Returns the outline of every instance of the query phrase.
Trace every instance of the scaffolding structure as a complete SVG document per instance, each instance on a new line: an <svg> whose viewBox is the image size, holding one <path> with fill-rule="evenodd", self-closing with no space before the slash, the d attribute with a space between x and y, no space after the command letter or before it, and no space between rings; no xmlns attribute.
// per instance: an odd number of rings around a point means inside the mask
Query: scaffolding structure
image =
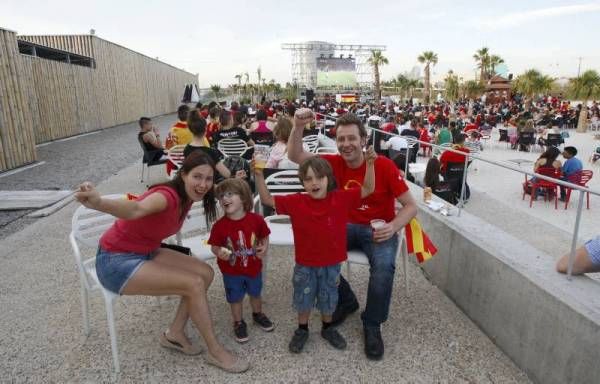
<svg viewBox="0 0 600 384"><path fill-rule="evenodd" d="M292 82L297 84L302 88L312 89L317 90L317 58L324 56L329 57L346 54L350 57L354 57L356 64L356 74L358 90L368 90L372 88L373 84L373 73L372 68L368 61L372 51L386 51L386 45L336 44L318 41L310 41L302 43L286 43L282 44L282 50L291 50L292 56Z"/></svg>

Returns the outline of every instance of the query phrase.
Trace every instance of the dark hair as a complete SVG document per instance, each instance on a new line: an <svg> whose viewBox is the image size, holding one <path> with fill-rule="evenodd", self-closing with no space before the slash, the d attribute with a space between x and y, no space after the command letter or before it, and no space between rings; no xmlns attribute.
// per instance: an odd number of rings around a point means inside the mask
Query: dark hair
<svg viewBox="0 0 600 384"><path fill-rule="evenodd" d="M247 182L241 179L237 178L230 178L222 181L216 186L215 191L217 197L222 194L226 192L231 192L239 195L242 202L245 212L251 212L253 208L253 202L252 193L249 186Z"/></svg>
<svg viewBox="0 0 600 384"><path fill-rule="evenodd" d="M165 186L173 188L176 192L180 199L180 219L184 219L187 212L186 208L191 202L191 201L185 189L185 184L182 178L183 174L187 174L195 168L202 165L209 165L215 174L215 165L208 155L201 151L192 151L184 160L174 179L164 183L154 185L149 188L161 186ZM209 191L207 191L203 198L203 204L207 226L216 220L216 206L214 188L213 186Z"/></svg>
<svg viewBox="0 0 600 384"><path fill-rule="evenodd" d="M545 152L540 155L539 159L544 158L546 159L546 167L552 167L552 163L556 160L560 153L559 149L553 146L550 146Z"/></svg>
<svg viewBox="0 0 600 384"><path fill-rule="evenodd" d="M199 137L203 136L206 132L206 120L199 114L198 110L194 109L189 113L187 121L188 128L193 135Z"/></svg>
<svg viewBox="0 0 600 384"><path fill-rule="evenodd" d="M239 110L239 106L238 102L234 101L232 103L231 101L230 109L232 112L232 113Z"/></svg>
<svg viewBox="0 0 600 384"><path fill-rule="evenodd" d="M578 152L576 148L572 146L566 146L568 147L564 147L564 151L568 153L572 156L576 156Z"/></svg>
<svg viewBox="0 0 600 384"><path fill-rule="evenodd" d="M289 116L293 117L295 113L296 109L295 105L291 103L288 103L286 107L285 106L285 111Z"/></svg>
<svg viewBox="0 0 600 384"><path fill-rule="evenodd" d="M231 120L231 114L230 112L225 110L221 110L219 117L219 122L222 128L223 127L228 126Z"/></svg>
<svg viewBox="0 0 600 384"><path fill-rule="evenodd" d="M455 144L463 144L465 141L466 135L462 133L460 133L455 136Z"/></svg>
<svg viewBox="0 0 600 384"><path fill-rule="evenodd" d="M358 129L361 138L367 138L367 132L362 122L359 117L354 114L350 113L346 113L337 119L335 126L336 132L339 131L336 129L340 126L352 125L356 125Z"/></svg>
<svg viewBox="0 0 600 384"><path fill-rule="evenodd" d="M428 162L426 168L424 179L424 186L434 189L439 185L440 179L439 181L440 169L440 162L436 157L432 157Z"/></svg>
<svg viewBox="0 0 600 384"><path fill-rule="evenodd" d="M304 182L305 178L306 178L308 169L311 168L317 178L327 177L327 191L329 192L335 189L335 180L333 176L333 172L331 167L328 161L319 156L313 156L304 161L300 166L298 170L298 176L301 182Z"/></svg>
<svg viewBox="0 0 600 384"><path fill-rule="evenodd" d="M263 109L258 109L256 113L256 120L258 121L263 120L267 120L268 114L267 116L267 112Z"/></svg>
<svg viewBox="0 0 600 384"><path fill-rule="evenodd" d="M203 103L201 102L197 102L195 106L195 108L199 109L199 110L203 108Z"/></svg>
<svg viewBox="0 0 600 384"><path fill-rule="evenodd" d="M277 122L273 130L273 136L278 140L283 141L287 143L293 127L293 125L289 118L285 117L280 117Z"/></svg>
<svg viewBox="0 0 600 384"><path fill-rule="evenodd" d="M243 124L246 115L244 112L240 111L236 111L233 115L234 123L234 125L239 126Z"/></svg>
<svg viewBox="0 0 600 384"><path fill-rule="evenodd" d="M209 115L211 118L212 119L216 119L217 115L219 114L220 108L217 106L213 106L215 107L209 108Z"/></svg>
<svg viewBox="0 0 600 384"><path fill-rule="evenodd" d="M177 110L178 118L179 120L183 121L187 120L187 118L190 108L186 105L180 105Z"/></svg>
<svg viewBox="0 0 600 384"><path fill-rule="evenodd" d="M150 122L151 120L150 118L146 117L141 117L138 122L139 123L139 127L142 128L145 124Z"/></svg>

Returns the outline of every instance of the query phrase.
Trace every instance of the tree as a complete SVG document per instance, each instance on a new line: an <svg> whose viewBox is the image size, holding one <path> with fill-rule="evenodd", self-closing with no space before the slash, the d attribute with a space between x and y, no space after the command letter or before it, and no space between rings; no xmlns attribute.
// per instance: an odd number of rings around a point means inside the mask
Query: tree
<svg viewBox="0 0 600 384"><path fill-rule="evenodd" d="M538 71L534 69L530 69L516 78L513 85L514 89L531 99L540 94L548 93L552 88L554 80L551 76L543 75Z"/></svg>
<svg viewBox="0 0 600 384"><path fill-rule="evenodd" d="M239 94L241 90L241 79L243 75L244 74L237 74L233 77L237 80L238 84L237 85L238 94L238 98L240 98L240 94Z"/></svg>
<svg viewBox="0 0 600 384"><path fill-rule="evenodd" d="M217 102L220 94L221 86L217 84L214 84L210 86L211 91L213 92L216 100Z"/></svg>
<svg viewBox="0 0 600 384"><path fill-rule="evenodd" d="M398 88L403 98L407 97L408 90L409 88L409 84L410 80L404 75L403 74L399 74L395 79L393 79L395 88Z"/></svg>
<svg viewBox="0 0 600 384"><path fill-rule="evenodd" d="M380 106L381 96L381 89L379 68L381 65L385 65L389 63L388 59L382 55L381 51L377 50L373 50L370 57L368 58L368 62L373 68L375 84L375 100L377 105Z"/></svg>
<svg viewBox="0 0 600 384"><path fill-rule="evenodd" d="M479 80L482 85L485 81L487 71L488 73L488 68L490 64L490 59L489 50L487 47L483 47L477 51L473 56L474 60L478 63L477 66L480 70L480 78Z"/></svg>
<svg viewBox="0 0 600 384"><path fill-rule="evenodd" d="M425 104L429 104L430 100L430 93L431 89L430 82L430 68L431 64L436 65L438 61L438 55L431 51L425 51L418 57L418 61L425 64L424 72L425 76L424 93Z"/></svg>
<svg viewBox="0 0 600 384"><path fill-rule="evenodd" d="M495 69L499 64L504 63L504 59L497 55L491 55L489 60L490 72L488 73L488 77L490 78L496 74Z"/></svg>
<svg viewBox="0 0 600 384"><path fill-rule="evenodd" d="M464 83L462 87L463 93L464 96L468 98L473 99L480 97L483 93L485 89L485 87L482 83L475 80L469 80Z"/></svg>
<svg viewBox="0 0 600 384"><path fill-rule="evenodd" d="M600 75L594 70L587 70L578 77L570 80L570 92L575 99L583 98L583 106L580 113L578 121L577 132L586 132L587 128L587 102L592 98L600 97Z"/></svg>
<svg viewBox="0 0 600 384"><path fill-rule="evenodd" d="M447 101L456 101L459 97L459 85L458 76L454 74L451 69L448 74L444 80L445 92L445 97Z"/></svg>

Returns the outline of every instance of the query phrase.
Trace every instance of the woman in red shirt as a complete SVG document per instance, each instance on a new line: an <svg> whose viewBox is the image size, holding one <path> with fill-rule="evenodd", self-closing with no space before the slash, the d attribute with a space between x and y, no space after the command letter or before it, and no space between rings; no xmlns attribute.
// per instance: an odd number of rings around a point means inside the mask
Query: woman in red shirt
<svg viewBox="0 0 600 384"><path fill-rule="evenodd" d="M118 294L159 296L166 295L181 295L181 300L174 319L168 330L160 336L160 345L191 355L199 354L201 350L190 342L184 331L188 318L192 320L204 339L208 349L205 361L229 372L242 372L248 369L248 362L227 351L218 341L214 332L206 293L215 275L210 266L196 258L161 246L161 241L179 231L193 202L202 200L208 221L215 220L215 200L213 187L214 165L206 154L194 153L185 158L180 170L174 180L152 187L135 201L103 199L90 182L82 183L74 197L86 207L108 213L119 218L101 237L96 258L96 271L101 284L107 289Z"/></svg>

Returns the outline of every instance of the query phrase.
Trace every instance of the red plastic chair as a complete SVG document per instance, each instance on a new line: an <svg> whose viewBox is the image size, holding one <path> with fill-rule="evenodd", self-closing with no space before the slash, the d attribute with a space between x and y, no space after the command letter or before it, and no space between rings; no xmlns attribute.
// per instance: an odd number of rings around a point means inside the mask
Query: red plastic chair
<svg viewBox="0 0 600 384"><path fill-rule="evenodd" d="M587 187L587 184L593 175L593 171L589 170L582 170L574 173L567 178L570 183L576 184L583 187ZM566 187L565 210L566 210L568 206L572 190L574 190L571 188ZM590 195L587 191L587 209L590 210Z"/></svg>
<svg viewBox="0 0 600 384"><path fill-rule="evenodd" d="M548 181L536 178L531 180L527 180L527 175L526 180L523 186L523 201L527 190L531 191L530 192L531 197L530 202L530 209L537 194L537 190L540 189L544 191L544 201L547 201L550 197L550 192L554 192L555 204L555 209L559 208L558 207L558 201L559 185L555 183ZM561 175L561 171L552 167L544 167L539 169L535 172L541 175L550 177L558 179Z"/></svg>

